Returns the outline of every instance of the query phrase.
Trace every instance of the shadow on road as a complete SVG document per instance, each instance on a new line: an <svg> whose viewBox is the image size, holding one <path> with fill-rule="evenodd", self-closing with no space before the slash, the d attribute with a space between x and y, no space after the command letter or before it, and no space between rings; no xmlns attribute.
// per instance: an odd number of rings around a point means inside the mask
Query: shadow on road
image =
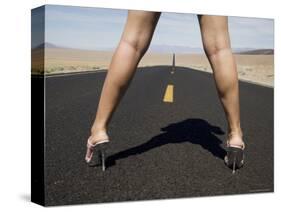
<svg viewBox="0 0 281 212"><path fill-rule="evenodd" d="M223 135L224 133L220 127L215 126L211 125L206 121L202 119L186 119L186 120L176 123L171 124L165 127L161 128L162 133L153 137L148 141L142 144L128 149L117 153L108 157L107 160L108 166L114 165L116 160L128 157L133 155L140 154L163 145L171 143L180 143L189 142L193 144L199 145L210 152L216 157L223 159L226 153L226 151L219 145L223 142L215 135Z"/></svg>

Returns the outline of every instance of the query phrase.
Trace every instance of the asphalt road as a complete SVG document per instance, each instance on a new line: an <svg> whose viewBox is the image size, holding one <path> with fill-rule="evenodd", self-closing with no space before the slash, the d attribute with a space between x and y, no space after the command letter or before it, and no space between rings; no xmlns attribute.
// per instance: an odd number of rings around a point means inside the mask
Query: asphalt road
<svg viewBox="0 0 281 212"><path fill-rule="evenodd" d="M213 78L211 74L185 68L177 67L172 75L170 66L158 66L146 68L139 68L127 92L113 117L109 130L109 135L112 141L109 148L109 166L104 173L100 167L88 167L84 160L87 140L92 122L94 118L102 86L105 76L105 72L48 77L46 79L46 195L46 205L56 205L158 199L252 193L273 191L273 89L243 82L240 83L241 120L246 146L246 165L234 175L223 163L225 152L226 122L223 111L217 95ZM164 93L168 84L174 85L173 103L163 102Z"/></svg>

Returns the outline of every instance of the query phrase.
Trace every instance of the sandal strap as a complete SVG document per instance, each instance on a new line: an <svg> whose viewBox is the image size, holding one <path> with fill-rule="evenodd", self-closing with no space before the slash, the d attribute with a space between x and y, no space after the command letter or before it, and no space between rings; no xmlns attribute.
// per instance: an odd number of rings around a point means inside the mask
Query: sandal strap
<svg viewBox="0 0 281 212"><path fill-rule="evenodd" d="M240 134L236 132L231 132L228 134L227 141L227 146L230 147L242 148L243 151L245 148L245 144L243 140L243 135L242 131L241 134ZM240 137L241 136L242 145L240 145L230 144L229 141L231 137L236 136L234 135L238 136L237 135Z"/></svg>
<svg viewBox="0 0 281 212"><path fill-rule="evenodd" d="M92 140L89 138L87 144L89 148L92 148L99 144L107 142L109 142L109 138L103 138L96 141L95 142L93 145L90 141Z"/></svg>
<svg viewBox="0 0 281 212"><path fill-rule="evenodd" d="M229 143L229 139L227 139L226 144L227 142L227 147L234 147L241 148L243 151L245 148L245 144L242 140L242 145L234 145Z"/></svg>

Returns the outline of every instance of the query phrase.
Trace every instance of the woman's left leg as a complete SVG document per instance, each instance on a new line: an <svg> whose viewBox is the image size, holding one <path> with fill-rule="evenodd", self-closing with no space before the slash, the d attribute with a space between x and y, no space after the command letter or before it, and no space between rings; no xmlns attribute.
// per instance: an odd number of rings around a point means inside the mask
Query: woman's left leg
<svg viewBox="0 0 281 212"><path fill-rule="evenodd" d="M135 73L138 64L148 48L161 13L157 12L138 11L130 10L129 9L126 23L119 43L112 58L110 65L103 87L101 94L95 119L91 129L91 137L96 140L102 135L107 134L107 129L111 118L118 104L125 93Z"/></svg>

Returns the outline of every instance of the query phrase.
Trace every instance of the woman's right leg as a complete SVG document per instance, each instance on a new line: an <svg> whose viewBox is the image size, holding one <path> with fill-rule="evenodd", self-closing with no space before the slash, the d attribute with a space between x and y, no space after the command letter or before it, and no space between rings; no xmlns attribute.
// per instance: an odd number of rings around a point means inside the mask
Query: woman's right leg
<svg viewBox="0 0 281 212"><path fill-rule="evenodd" d="M91 129L91 135L93 142L98 139L102 135L106 135L107 127L114 111L129 85L130 82L142 57L148 48L161 13L156 12L136 11L129 11L126 24L119 44L112 58L106 78L103 87L97 111L95 119Z"/></svg>
<svg viewBox="0 0 281 212"><path fill-rule="evenodd" d="M238 76L235 59L232 52L230 39L228 29L228 21L227 17L223 16L215 16L203 15L199 17L199 21L201 30L204 49L212 67L214 73L214 77L219 97L223 106L228 124L228 135L235 135L230 137L230 144L239 146L243 146L242 139L242 130L240 126L240 116L239 93L239 89Z"/></svg>

